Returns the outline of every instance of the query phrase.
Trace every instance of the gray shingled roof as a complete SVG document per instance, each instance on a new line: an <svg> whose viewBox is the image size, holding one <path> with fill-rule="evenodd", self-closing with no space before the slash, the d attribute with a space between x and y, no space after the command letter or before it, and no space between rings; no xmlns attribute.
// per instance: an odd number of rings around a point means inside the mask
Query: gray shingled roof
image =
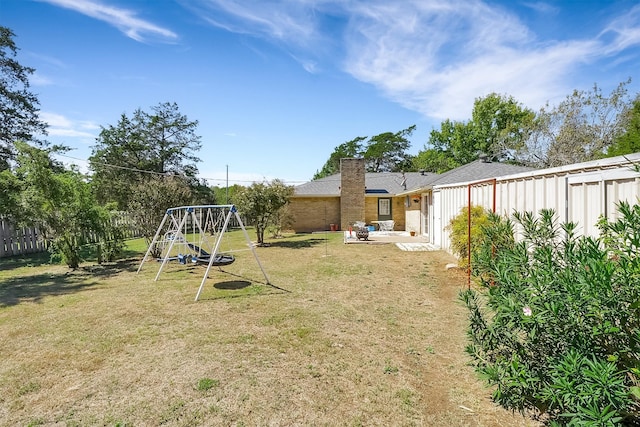
<svg viewBox="0 0 640 427"><path fill-rule="evenodd" d="M330 176L315 180L294 187L294 196L340 196L341 174L335 174Z"/></svg>
<svg viewBox="0 0 640 427"><path fill-rule="evenodd" d="M498 162L485 162L477 160L444 173L431 185L441 185L475 181L509 175L533 170L533 168Z"/></svg>
<svg viewBox="0 0 640 427"><path fill-rule="evenodd" d="M365 180L366 194L384 194L395 195L421 189L432 186L480 180L513 174L533 170L530 168L502 163L487 163L480 161L475 161L442 174L412 172L402 173L387 172L377 173L365 173ZM341 177L339 173L317 180L308 182L295 187L294 197L338 197L340 193ZM403 186L404 177L406 181Z"/></svg>
<svg viewBox="0 0 640 427"><path fill-rule="evenodd" d="M417 188L425 186L438 177L437 174L431 173L407 172L403 174L401 173L384 172L382 173L365 173L365 194L395 194L400 193L412 188Z"/></svg>

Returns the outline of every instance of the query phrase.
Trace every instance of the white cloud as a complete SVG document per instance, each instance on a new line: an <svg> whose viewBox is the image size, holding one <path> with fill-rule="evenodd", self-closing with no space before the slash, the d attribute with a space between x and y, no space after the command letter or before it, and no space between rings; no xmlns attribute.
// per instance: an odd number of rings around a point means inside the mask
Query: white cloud
<svg viewBox="0 0 640 427"><path fill-rule="evenodd" d="M80 131L75 129L63 128L49 128L48 131L49 135L54 136L61 137L84 138L95 138L95 135L87 132Z"/></svg>
<svg viewBox="0 0 640 427"><path fill-rule="evenodd" d="M48 86L53 84L53 80L46 76L41 74L36 71L31 75L29 79L29 83L35 86Z"/></svg>
<svg viewBox="0 0 640 427"><path fill-rule="evenodd" d="M542 42L516 17L503 9L497 9L479 1L423 1L392 3L356 8L347 40L349 48L344 68L357 79L373 84L390 98L404 106L432 118L465 119L469 117L475 99L493 92L512 95L517 101L536 109L561 94L566 95L571 88L567 77L581 65L603 58L610 48L598 39ZM632 25L621 25L628 22L628 17L616 24L619 48L638 42L640 31Z"/></svg>
<svg viewBox="0 0 640 427"><path fill-rule="evenodd" d="M555 14L559 12L559 8L546 2L539 1L537 2L526 2L522 4L527 7L540 13L549 14Z"/></svg>
<svg viewBox="0 0 640 427"><path fill-rule="evenodd" d="M323 60L340 61L345 71L357 79L373 85L392 100L431 119L465 119L469 117L475 99L494 92L513 96L517 101L534 109L565 96L575 88L575 78L583 66L605 59L611 62L625 60L618 55L625 49L640 44L640 5L614 19L599 35L596 28L592 39L542 40L509 9L479 0L407 0L400 2L384 0L305 0L301 1L281 0L247 5L239 0L199 0L210 23L226 30L264 38L284 47L308 72L319 72ZM532 1L522 4L537 14L554 15L559 12L558 7L542 1ZM328 15L332 20L331 33L323 21Z"/></svg>
<svg viewBox="0 0 640 427"><path fill-rule="evenodd" d="M204 13L203 17L211 24L231 32L264 36L289 43L303 43L316 33L314 19L310 3L289 1L257 2L244 3L236 0L205 0L199 2L201 7L200 11Z"/></svg>
<svg viewBox="0 0 640 427"><path fill-rule="evenodd" d="M59 114L46 112L40 112L40 118L47 123L51 127L57 127L55 128L64 127L71 127L72 122L64 116Z"/></svg>
<svg viewBox="0 0 640 427"><path fill-rule="evenodd" d="M60 114L47 112L40 112L40 118L49 125L48 130L48 135L55 137L65 137L78 138L82 140L93 139L97 136L97 132L91 132L100 129L100 126L92 122L86 121L74 121Z"/></svg>
<svg viewBox="0 0 640 427"><path fill-rule="evenodd" d="M156 25L148 21L138 18L135 12L131 10L108 6L93 0L40 0L57 6L73 10L80 13L107 23L117 28L128 37L141 42L151 36L167 40L175 40L178 36L173 31Z"/></svg>
<svg viewBox="0 0 640 427"><path fill-rule="evenodd" d="M233 33L249 35L261 39L265 39L281 47L309 73L317 73L319 68L317 58L336 54L331 50L336 47L334 38L340 34L329 34L322 31L324 11L330 10L341 14L343 5L332 0L278 0L266 2L246 2L235 0L203 0L191 1L183 0L182 4L193 11L211 25Z"/></svg>
<svg viewBox="0 0 640 427"><path fill-rule="evenodd" d="M630 12L615 19L604 29L600 36L604 39L608 37L613 37L611 41L606 45L606 54L614 54L624 50L632 46L640 45L640 5L636 5Z"/></svg>

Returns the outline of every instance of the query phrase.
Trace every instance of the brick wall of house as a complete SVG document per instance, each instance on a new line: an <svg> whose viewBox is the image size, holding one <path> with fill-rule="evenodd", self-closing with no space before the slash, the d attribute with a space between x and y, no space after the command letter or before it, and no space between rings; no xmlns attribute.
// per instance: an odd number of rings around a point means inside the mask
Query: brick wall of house
<svg viewBox="0 0 640 427"><path fill-rule="evenodd" d="M403 195L402 197L393 197L391 202L392 208L392 217L395 222L394 230L399 231L405 230L405 208L404 204L406 199ZM369 225L373 221L378 220L378 197L366 197L365 206L365 220Z"/></svg>
<svg viewBox="0 0 640 427"><path fill-rule="evenodd" d="M378 209L378 197L365 197L365 220L368 224L372 224L372 221L377 221Z"/></svg>
<svg viewBox="0 0 640 427"><path fill-rule="evenodd" d="M364 159L343 158L340 163L341 171L340 222L341 229L347 230L355 221L365 221L365 164Z"/></svg>
<svg viewBox="0 0 640 427"><path fill-rule="evenodd" d="M394 230L401 231L405 230L405 196L401 197L394 197L392 200L392 204L393 208L392 215L393 219L395 222Z"/></svg>
<svg viewBox="0 0 640 427"><path fill-rule="evenodd" d="M338 197L327 197L323 198L305 197L303 198L292 198L290 202L289 209L294 218L293 230L296 232L308 232L330 230L330 224L340 224L340 201Z"/></svg>

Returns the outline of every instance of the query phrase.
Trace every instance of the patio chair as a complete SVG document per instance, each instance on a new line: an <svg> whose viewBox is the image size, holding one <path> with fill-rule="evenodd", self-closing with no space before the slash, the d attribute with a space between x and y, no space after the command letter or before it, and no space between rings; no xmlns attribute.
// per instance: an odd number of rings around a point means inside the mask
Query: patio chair
<svg viewBox="0 0 640 427"><path fill-rule="evenodd" d="M393 231L395 223L394 220L387 220L385 221L380 221L378 222L379 228L381 232L389 232Z"/></svg>

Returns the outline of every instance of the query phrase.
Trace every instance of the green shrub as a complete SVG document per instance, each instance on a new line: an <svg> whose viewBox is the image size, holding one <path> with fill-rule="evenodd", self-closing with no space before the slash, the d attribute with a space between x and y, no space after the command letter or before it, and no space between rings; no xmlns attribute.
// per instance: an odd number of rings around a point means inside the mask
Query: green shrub
<svg viewBox="0 0 640 427"><path fill-rule="evenodd" d="M468 353L473 357L476 368L494 388L494 401L507 408L520 411L535 410L551 425L600 426L638 423L640 419L638 404L640 364L640 231L640 206L619 205L620 219L614 222L600 220L601 238L576 237L574 224L557 224L553 210L543 210L537 217L530 213L513 215L521 235L519 242L514 240L514 223L491 214L483 231L486 237L474 258L473 273L483 286L479 291L467 290L460 295L468 308L470 321Z"/></svg>
<svg viewBox="0 0 640 427"><path fill-rule="evenodd" d="M468 207L464 206L461 210L459 214L452 219L446 229L450 233L451 247L452 251L459 259L459 265L466 268L468 265L469 251L468 240ZM481 240L483 237L482 230L488 221L488 212L482 206L471 206L471 239L472 259L473 253L481 247Z"/></svg>
<svg viewBox="0 0 640 427"><path fill-rule="evenodd" d="M118 259L124 250L125 246L125 237L126 225L117 221L121 214L120 212L106 209L98 235L98 241L96 245L97 259L98 263L107 262L112 262Z"/></svg>

